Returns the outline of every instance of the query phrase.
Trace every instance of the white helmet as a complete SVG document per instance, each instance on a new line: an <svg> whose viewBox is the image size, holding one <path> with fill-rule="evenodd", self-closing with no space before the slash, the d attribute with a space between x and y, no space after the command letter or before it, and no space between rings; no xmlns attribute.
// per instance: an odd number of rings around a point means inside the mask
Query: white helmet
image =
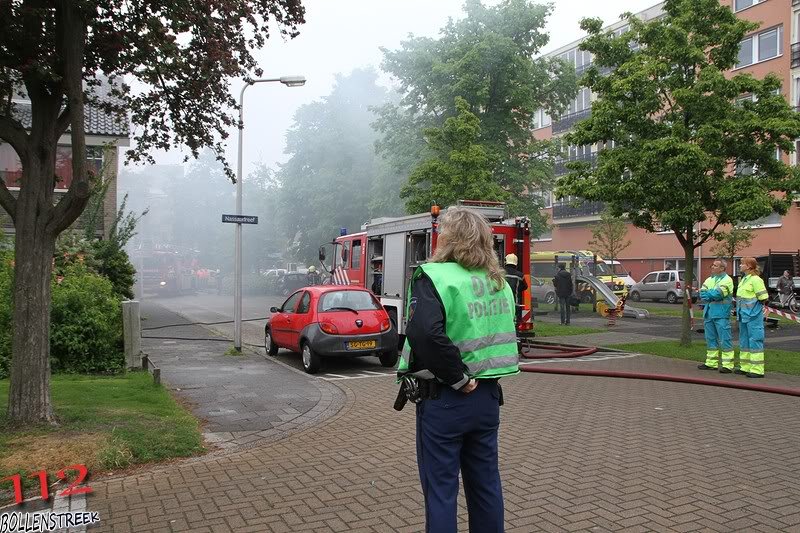
<svg viewBox="0 0 800 533"><path fill-rule="evenodd" d="M308 267L308 271L309 273L313 273L316 272L316 267L312 265Z"/></svg>

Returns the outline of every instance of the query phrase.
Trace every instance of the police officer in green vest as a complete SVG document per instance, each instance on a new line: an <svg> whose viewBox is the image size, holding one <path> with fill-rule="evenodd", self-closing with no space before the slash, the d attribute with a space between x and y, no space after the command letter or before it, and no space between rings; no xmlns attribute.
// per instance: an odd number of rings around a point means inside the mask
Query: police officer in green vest
<svg viewBox="0 0 800 533"><path fill-rule="evenodd" d="M515 326L515 300L494 251L491 228L485 218L465 208L450 208L441 219L437 248L431 261L415 270L411 284L407 314L406 341L398 367L398 378L418 382L421 399L417 404L417 458L425 503L427 532L448 533L457 531L457 501L460 471L463 480L471 533L491 533L504 531L503 499L498 464L499 408L503 401L498 378L519 373Z"/></svg>
<svg viewBox="0 0 800 533"><path fill-rule="evenodd" d="M752 378L763 378L765 373L764 352L764 319L770 313L765 305L768 299L768 293L759 271L755 257L746 257L741 260L741 270L745 275L739 282L736 293L737 307L737 315L739 330L739 368L734 371Z"/></svg>
<svg viewBox="0 0 800 533"><path fill-rule="evenodd" d="M722 373L731 373L734 368L734 354L732 342L731 323L731 313L733 294L733 281L726 273L727 262L723 259L716 259L711 266L712 275L703 283L700 292L700 297L704 304L704 330L707 347L706 363L699 365L699 369L718 369ZM720 350L721 352L721 367L720 363Z"/></svg>

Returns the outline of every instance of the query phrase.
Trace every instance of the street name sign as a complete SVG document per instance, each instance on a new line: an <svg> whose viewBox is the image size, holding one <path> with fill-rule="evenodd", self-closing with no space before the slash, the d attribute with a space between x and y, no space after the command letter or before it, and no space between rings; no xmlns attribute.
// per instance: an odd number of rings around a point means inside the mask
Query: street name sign
<svg viewBox="0 0 800 533"><path fill-rule="evenodd" d="M258 217L256 216L238 215L222 214L222 222L225 223L251 224L258 224Z"/></svg>

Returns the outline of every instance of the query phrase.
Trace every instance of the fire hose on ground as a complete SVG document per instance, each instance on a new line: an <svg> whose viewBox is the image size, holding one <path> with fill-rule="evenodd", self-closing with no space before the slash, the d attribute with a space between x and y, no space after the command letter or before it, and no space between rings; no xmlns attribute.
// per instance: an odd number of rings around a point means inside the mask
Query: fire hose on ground
<svg viewBox="0 0 800 533"><path fill-rule="evenodd" d="M800 397L800 389L704 378L685 376L639 372L607 370L598 370L552 367L537 365L522 365L519 370L526 372L567 375L663 381L722 387ZM550 344L538 341L522 340L521 344L523 348L521 357L525 359L572 359L588 356L598 352L599 348L574 345ZM538 353L533 352L534 349L546 351Z"/></svg>

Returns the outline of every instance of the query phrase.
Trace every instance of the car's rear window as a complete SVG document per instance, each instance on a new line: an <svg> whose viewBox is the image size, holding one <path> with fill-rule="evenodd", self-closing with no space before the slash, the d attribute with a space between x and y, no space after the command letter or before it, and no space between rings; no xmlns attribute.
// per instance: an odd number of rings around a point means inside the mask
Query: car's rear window
<svg viewBox="0 0 800 533"><path fill-rule="evenodd" d="M343 290L328 292L324 294L321 300L319 309L322 311L337 310L334 308L349 308L357 311L362 310L376 310L381 308L370 293L364 291Z"/></svg>

